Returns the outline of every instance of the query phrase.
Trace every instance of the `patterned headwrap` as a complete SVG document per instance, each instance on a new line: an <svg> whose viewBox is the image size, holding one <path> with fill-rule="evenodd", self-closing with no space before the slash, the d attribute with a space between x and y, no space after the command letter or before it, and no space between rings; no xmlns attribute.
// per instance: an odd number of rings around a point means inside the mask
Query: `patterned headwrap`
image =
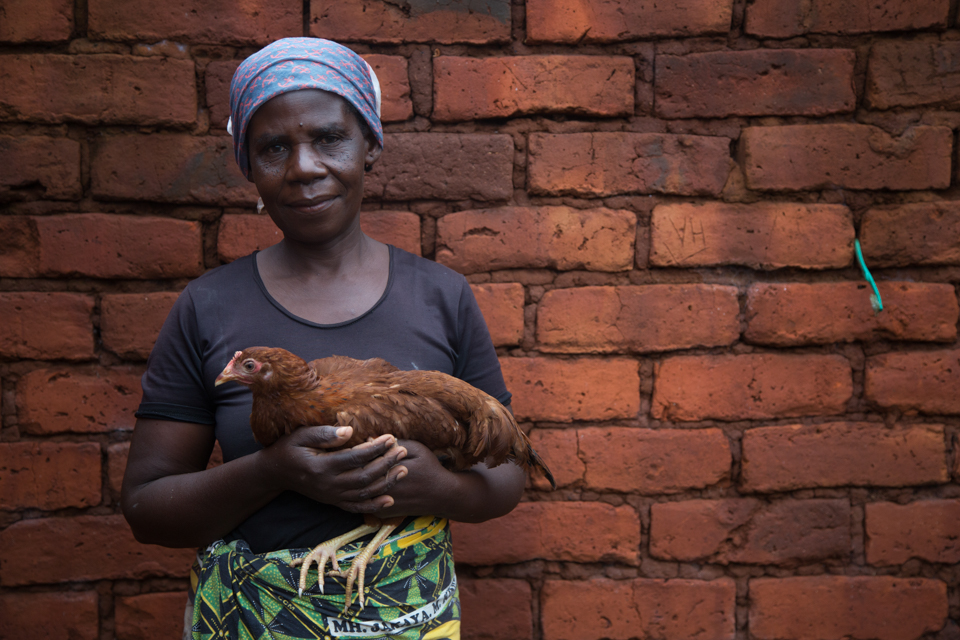
<svg viewBox="0 0 960 640"><path fill-rule="evenodd" d="M243 174L250 180L247 135L250 120L258 108L272 98L285 93L303 89L320 89L339 95L349 102L364 118L382 149L383 145L383 131L380 119L380 86L373 69L357 54L338 43L318 38L297 37L278 40L248 58L239 66L232 79L230 91L231 116L227 126L229 133L233 136L236 160Z"/></svg>

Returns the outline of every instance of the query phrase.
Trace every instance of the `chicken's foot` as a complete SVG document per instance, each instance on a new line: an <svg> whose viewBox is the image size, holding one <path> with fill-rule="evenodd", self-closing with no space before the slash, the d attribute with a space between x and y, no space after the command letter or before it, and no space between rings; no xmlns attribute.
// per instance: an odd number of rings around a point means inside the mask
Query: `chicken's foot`
<svg viewBox="0 0 960 640"><path fill-rule="evenodd" d="M352 591L355 581L358 586L358 598L361 610L365 607L364 588L365 572L369 561L393 530L403 523L404 517L384 519L376 535L352 561L351 565L346 574L345 601L343 612L346 613L352 602Z"/></svg>
<svg viewBox="0 0 960 640"><path fill-rule="evenodd" d="M324 572L328 559L331 564L331 574L335 572L340 573L340 569L335 553L344 545L365 535L378 531L380 524L378 519L375 524L368 522L342 535L324 542L317 546L306 556L292 560L288 565L292 567L301 566L298 593L301 597L306 587L307 576L312 563L316 561L318 569L318 585L320 592L324 593Z"/></svg>

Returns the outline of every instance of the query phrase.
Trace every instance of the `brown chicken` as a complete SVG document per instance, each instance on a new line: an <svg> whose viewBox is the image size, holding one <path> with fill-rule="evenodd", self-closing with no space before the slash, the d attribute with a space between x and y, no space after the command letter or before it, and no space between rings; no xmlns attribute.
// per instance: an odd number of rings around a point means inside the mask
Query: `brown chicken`
<svg viewBox="0 0 960 640"><path fill-rule="evenodd" d="M553 476L509 411L492 397L460 379L435 371L402 371L382 359L357 360L339 355L308 362L280 348L254 347L238 352L215 381L216 386L231 380L249 386L254 396L250 424L257 442L266 446L300 426L331 425L354 427L351 439L342 447L351 447L384 434L420 442L433 451L448 469L463 470L483 461L492 468L511 459L526 472L537 470L555 487ZM302 595L311 563L317 562L319 587L322 593L326 561L331 561L331 575L342 575L335 553L342 546L376 530L376 536L353 561L347 574L345 611L350 606L353 584L357 580L360 606L364 606L364 571L370 558L404 518L378 519L369 517L363 526L321 544L291 566L302 563L299 588Z"/></svg>

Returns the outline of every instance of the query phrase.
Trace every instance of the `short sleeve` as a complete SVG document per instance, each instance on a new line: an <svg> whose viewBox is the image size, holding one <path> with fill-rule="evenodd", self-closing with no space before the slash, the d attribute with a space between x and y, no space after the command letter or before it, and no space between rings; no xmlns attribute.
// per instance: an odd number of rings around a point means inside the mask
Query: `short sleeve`
<svg viewBox="0 0 960 640"><path fill-rule="evenodd" d="M454 375L491 395L505 406L509 404L512 396L506 387L497 355L487 326L471 288L464 278L458 307L457 324L458 347Z"/></svg>
<svg viewBox="0 0 960 640"><path fill-rule="evenodd" d="M148 359L147 369L142 378L143 397L135 417L171 420L213 425L215 421L214 407L203 382L203 349L198 327L196 310L189 286L178 298L164 323L154 347Z"/></svg>

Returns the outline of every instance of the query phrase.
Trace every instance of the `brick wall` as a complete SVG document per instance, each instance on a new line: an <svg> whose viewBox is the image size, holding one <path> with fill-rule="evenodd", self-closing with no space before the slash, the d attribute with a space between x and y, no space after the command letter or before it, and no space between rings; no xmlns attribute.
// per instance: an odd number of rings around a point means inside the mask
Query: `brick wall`
<svg viewBox="0 0 960 640"><path fill-rule="evenodd" d="M0 10L0 623L0 638L171 639L178 636L190 552L138 545L118 513L118 493L146 355L177 292L194 276L280 239L270 220L253 214L254 191L235 168L225 127L229 78L240 60L274 38L307 34L340 39L369 59L383 81L386 152L367 183L362 223L371 234L466 273L491 326L518 414L560 481L556 493L535 482L516 511L497 521L455 528L468 639L955 639L960 637L960 457L960 346L957 342L960 224L954 144L960 123L960 45L956 0L479 0L473 1L289 0L261 3L118 0L6 0ZM854 260L855 236L879 281L886 309L875 316Z"/></svg>

